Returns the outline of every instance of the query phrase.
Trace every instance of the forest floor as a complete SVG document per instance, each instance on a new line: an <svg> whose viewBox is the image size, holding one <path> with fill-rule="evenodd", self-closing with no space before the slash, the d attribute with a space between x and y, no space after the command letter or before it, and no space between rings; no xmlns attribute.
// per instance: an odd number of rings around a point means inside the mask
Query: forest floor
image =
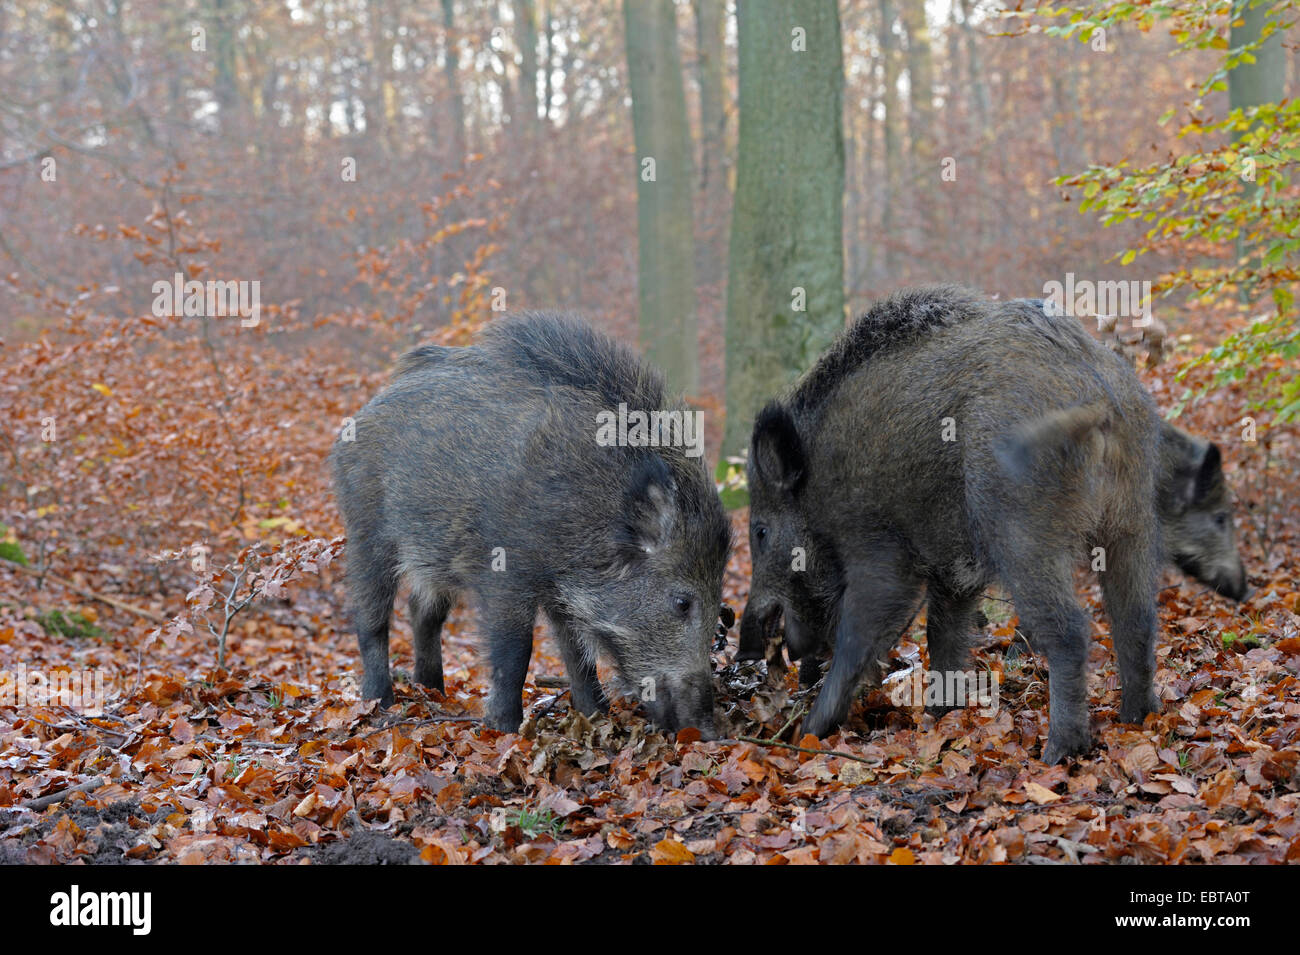
<svg viewBox="0 0 1300 955"><path fill-rule="evenodd" d="M823 741L794 735L809 700L793 669L733 663L735 636L714 657L730 738L703 743L693 730L664 736L619 700L608 717L586 718L569 708L561 664L549 639L538 640L525 698L527 719L519 734L493 732L478 724L487 682L468 611L455 611L444 632L445 696L412 685L410 630L399 610L393 641L398 703L386 711L357 696L357 649L341 612L341 574L323 545L294 584L275 588L233 620L226 669L216 668L213 639L199 626L162 628L84 593L110 594L146 613L169 617L180 609L176 589L125 591L108 556L85 555L70 575L81 593L0 562L0 671L99 671L109 675L106 704L97 715L53 704L17 706L0 694L0 862L497 863L1116 863L1300 861L1300 548L1295 479L1296 436L1287 430L1274 436L1267 460L1258 446L1224 445L1229 476L1250 506L1238 525L1254 595L1239 607L1170 571L1161 595L1157 687L1164 708L1141 726L1118 724L1119 682L1095 581L1080 577L1080 595L1095 621L1088 685L1096 744L1085 757L1051 768L1037 760L1047 729L1046 667L1017 634L1014 610L995 593L985 600L975 666L1000 681L999 705L934 715L894 703L885 689L865 692L840 731ZM1180 423L1223 442L1240 416L1242 397L1230 390L1192 407ZM744 512L738 512L724 598L737 612L744 606L749 571ZM246 542L275 531L337 535L336 517L310 519L297 507L295 517L248 524ZM922 614L893 655L896 680L925 660ZM1180 388L1162 368L1146 378L1163 407ZM323 468L309 469L315 501L328 501Z"/></svg>

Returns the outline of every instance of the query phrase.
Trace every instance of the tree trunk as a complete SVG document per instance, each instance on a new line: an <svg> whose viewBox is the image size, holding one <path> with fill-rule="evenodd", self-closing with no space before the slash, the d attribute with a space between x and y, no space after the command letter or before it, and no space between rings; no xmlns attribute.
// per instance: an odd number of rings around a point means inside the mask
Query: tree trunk
<svg viewBox="0 0 1300 955"><path fill-rule="evenodd" d="M543 10L543 20L545 25L544 40L543 89L543 100L542 119L549 125L554 98L553 70L554 64L554 18L549 3Z"/></svg>
<svg viewBox="0 0 1300 955"><path fill-rule="evenodd" d="M884 192L881 208L881 257L887 277L896 273L896 244L899 238L895 228L895 209L900 161L899 133L900 117L897 88L899 71L894 33L895 12L891 0L879 0L879 15L878 39L883 75L882 102L884 110L883 126L884 154Z"/></svg>
<svg viewBox="0 0 1300 955"><path fill-rule="evenodd" d="M454 0L442 0L444 36L444 71L447 82L451 109L452 133L451 140L452 148L449 164L458 170L464 166L467 154L464 105L459 80L459 43L454 24Z"/></svg>
<svg viewBox="0 0 1300 955"><path fill-rule="evenodd" d="M519 130L527 137L532 135L537 125L539 96L537 47L538 41L536 10L534 0L514 0L513 7L516 23L516 41L521 53L520 75L518 85L518 97L520 101L519 117L512 117L512 121L518 123Z"/></svg>
<svg viewBox="0 0 1300 955"><path fill-rule="evenodd" d="M736 455L747 447L754 415L763 403L796 378L827 347L844 325L842 222L844 163L842 127L843 66L837 4L826 0L747 0L738 6L740 118L736 189L731 233L726 340L726 429L723 452Z"/></svg>
<svg viewBox="0 0 1300 955"><path fill-rule="evenodd" d="M981 136L988 136L991 132L989 125L991 114L990 98L985 80L978 44L979 36L970 21L970 0L956 0L961 14L961 26L965 41L967 60L968 81L976 123L979 128Z"/></svg>
<svg viewBox="0 0 1300 955"><path fill-rule="evenodd" d="M968 112L973 118L972 146L978 155L985 156L987 151L979 147L993 135L991 101L982 65L979 45L981 36L971 23L971 3L967 0L957 0L956 7L961 17L961 31L964 40L967 77L965 85L968 91ZM966 163L957 175L973 176L976 180L975 186L967 185L967 194L978 197L971 204L971 211L975 220L969 231L968 241L980 262L985 259L988 240L988 224L996 215L996 210L991 208L991 199L986 184L986 176L981 163Z"/></svg>
<svg viewBox="0 0 1300 955"><path fill-rule="evenodd" d="M376 148L383 148L385 144L387 114L387 98L391 95L389 73L392 56L392 40L386 36L383 0L367 0L365 8L367 30L369 42L367 73L360 88L364 91L364 122L366 135Z"/></svg>
<svg viewBox="0 0 1300 955"><path fill-rule="evenodd" d="M934 115L933 100L933 71L930 32L924 6L920 3L914 6L905 4L903 16L908 42L907 58L910 93L910 108L909 125L911 154L918 165L929 161L934 153L933 130Z"/></svg>
<svg viewBox="0 0 1300 955"><path fill-rule="evenodd" d="M914 201L914 212L909 231L909 245L913 248L924 248L926 237L930 235L935 221L933 204L939 194L933 187L940 173L935 157L933 90L933 68L929 26L924 3L903 3L901 16L907 35L907 61L909 92L908 116L910 167L906 189Z"/></svg>
<svg viewBox="0 0 1300 955"><path fill-rule="evenodd" d="M851 109L846 112L844 121L846 198L845 223L846 274L846 301L851 311L856 310L856 297L863 296L870 283L872 268L871 185L872 179L870 172L873 154L871 109Z"/></svg>
<svg viewBox="0 0 1300 955"><path fill-rule="evenodd" d="M704 224L700 254L701 270L700 281L710 287L723 279L728 220L727 183L725 164L726 126L724 71L724 34L725 0L695 0L698 49L697 73L700 90L700 168L699 173L702 217Z"/></svg>
<svg viewBox="0 0 1300 955"><path fill-rule="evenodd" d="M1282 42L1282 31L1276 28L1254 53L1255 63L1240 63L1228 73L1230 107L1234 109L1276 102L1281 99L1284 91L1286 67ZM1230 47L1235 48L1258 41L1271 11L1271 0L1237 0L1234 4L1234 23L1231 28Z"/></svg>
<svg viewBox="0 0 1300 955"><path fill-rule="evenodd" d="M641 342L648 360L662 368L672 388L694 394L698 386L698 362L692 209L694 185L683 81L677 44L675 11L672 0L625 0L624 11L638 178L639 322Z"/></svg>
<svg viewBox="0 0 1300 955"><path fill-rule="evenodd" d="M1284 93L1286 70L1285 54L1281 42L1281 29L1275 29L1253 53L1255 63L1241 63L1229 71L1228 78L1230 109L1241 109L1279 101ZM1270 18L1272 3L1268 0L1235 0L1229 46L1234 49L1259 41L1264 25ZM1253 246L1242 231L1236 237L1236 249L1238 261L1252 253ZM1242 184L1246 203L1253 202L1256 191L1256 183L1248 181ZM1244 282L1239 289L1239 296L1244 303L1253 297L1252 290Z"/></svg>
<svg viewBox="0 0 1300 955"><path fill-rule="evenodd" d="M236 129L235 110L238 98L234 47L236 25L234 12L225 0L213 0L212 28L216 76L214 84L214 92L219 108L219 120L224 132L231 133Z"/></svg>

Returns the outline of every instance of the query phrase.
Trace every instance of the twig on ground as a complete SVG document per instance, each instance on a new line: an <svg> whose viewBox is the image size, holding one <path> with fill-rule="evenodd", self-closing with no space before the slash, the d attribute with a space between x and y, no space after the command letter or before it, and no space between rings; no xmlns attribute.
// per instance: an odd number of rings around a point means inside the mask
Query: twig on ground
<svg viewBox="0 0 1300 955"><path fill-rule="evenodd" d="M61 791L25 801L21 804L22 808L30 810L34 812L42 810L61 801L72 793L87 792L99 788L107 782L107 778L103 776L97 776L88 781Z"/></svg>
<svg viewBox="0 0 1300 955"><path fill-rule="evenodd" d="M779 740L783 735L804 712L807 707L803 704L799 704L787 722L776 733L772 734L771 740Z"/></svg>
<svg viewBox="0 0 1300 955"><path fill-rule="evenodd" d="M35 722L60 732L75 732L83 730L91 730L116 736L124 740L130 739L132 734L123 732L105 727L79 719L76 725L68 726L50 723L35 717L29 717L23 717L23 719L30 722Z"/></svg>
<svg viewBox="0 0 1300 955"><path fill-rule="evenodd" d="M201 741L210 742L225 745L238 744L242 747L257 747L279 749L295 749L301 744L293 743L264 741L242 738L223 739L209 734L202 734L194 738Z"/></svg>
<svg viewBox="0 0 1300 955"><path fill-rule="evenodd" d="M745 736L738 736L735 740L761 745L779 747L813 755L819 755L831 757L840 757L877 767L881 762L877 759L870 759L846 752L837 750L822 750L807 748L773 739L762 739Z"/></svg>

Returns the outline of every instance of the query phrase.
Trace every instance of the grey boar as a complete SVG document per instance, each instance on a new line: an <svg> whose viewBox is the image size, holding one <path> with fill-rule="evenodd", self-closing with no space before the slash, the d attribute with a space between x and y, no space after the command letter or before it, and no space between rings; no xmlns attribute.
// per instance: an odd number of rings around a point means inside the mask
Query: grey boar
<svg viewBox="0 0 1300 955"><path fill-rule="evenodd" d="M1244 568L1236 544L1229 490L1222 471L1221 453L1216 445L1186 432L1163 420L1160 425L1157 483L1157 512L1159 517L1164 557L1185 573L1207 584L1219 593L1237 601L1244 599L1249 589ZM1059 322L1074 323L1076 318L1055 314L1042 299L1026 299ZM1102 317L1098 325L1113 333L1116 319Z"/></svg>
<svg viewBox="0 0 1300 955"><path fill-rule="evenodd" d="M707 737L715 736L710 645L717 621L723 571L730 544L730 527L704 463L678 446L651 446L645 441L598 441L599 422L619 408L687 413L685 406L667 399L662 378L624 348L575 319L551 314L535 314L490 323L472 348L421 347L404 356L391 383L356 416L354 442L337 441L332 456L336 498L346 526L349 595L364 671L362 693L387 705L394 699L389 669L389 619L400 580L409 582L417 682L443 689L440 635L445 618L461 593L475 598L492 671L485 722L500 731L516 731L523 717L521 696L532 649L534 621L539 608L550 621L569 675L573 704L587 713L605 708L607 701L595 667L599 654L607 655L619 676L636 689L654 721L673 730L693 724Z"/></svg>
<svg viewBox="0 0 1300 955"><path fill-rule="evenodd" d="M1160 442L1157 507L1162 531L1164 554L1183 572L1204 582L1223 595L1239 602L1246 597L1249 589L1245 569L1237 549L1229 491L1222 469L1220 449L1214 444L1162 421Z"/></svg>
<svg viewBox="0 0 1300 955"><path fill-rule="evenodd" d="M850 327L786 396L769 404L755 419L748 466L753 580L741 627L742 643L751 647L784 626L785 642L794 660L833 642L832 665L803 728L823 736L843 721L860 680L880 676L879 663L900 637L925 591L931 669L951 673L967 669L967 635L979 596L990 581L1001 580L1048 658L1051 725L1041 758L1050 763L1090 748L1085 671L1091 626L1074 593L1073 564L1093 548L1103 548L1102 588L1122 680L1121 720L1135 723L1159 707L1153 688L1157 574L1161 555L1155 484L1160 425L1154 406L1130 367L1087 335L1081 325L1053 320L1029 302L989 302L963 288L910 289L878 304ZM1043 442L1047 434L1063 434L1071 440Z"/></svg>

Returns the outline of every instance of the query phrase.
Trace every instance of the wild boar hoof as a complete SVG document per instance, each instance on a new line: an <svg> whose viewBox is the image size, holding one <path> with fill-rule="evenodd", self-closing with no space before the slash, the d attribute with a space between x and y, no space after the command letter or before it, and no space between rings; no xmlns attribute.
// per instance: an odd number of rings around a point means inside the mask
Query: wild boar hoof
<svg viewBox="0 0 1300 955"><path fill-rule="evenodd" d="M1070 757L1084 755L1091 749L1091 740L1090 735L1086 729L1079 731L1058 731L1053 729L1049 731L1048 740L1043 750L1042 761L1050 766Z"/></svg>
<svg viewBox="0 0 1300 955"><path fill-rule="evenodd" d="M522 708L517 707L509 710L489 708L484 717L484 725L494 730L505 733L516 733L523 721Z"/></svg>
<svg viewBox="0 0 1300 955"><path fill-rule="evenodd" d="M1135 699L1125 697L1122 702L1120 713L1120 722L1142 724L1146 716L1151 713L1159 713L1161 708L1159 700L1153 691L1148 691Z"/></svg>
<svg viewBox="0 0 1300 955"><path fill-rule="evenodd" d="M802 732L811 734L819 738L823 738L831 734L842 721L819 713L814 709L803 723Z"/></svg>
<svg viewBox="0 0 1300 955"><path fill-rule="evenodd" d="M428 689L436 690L441 693L445 693L445 687L444 678L441 670L427 669L421 669L417 667L414 677L414 681L418 684Z"/></svg>
<svg viewBox="0 0 1300 955"><path fill-rule="evenodd" d="M609 704L603 697L583 696L575 693L571 697L571 704L573 709L587 715L607 714L609 710Z"/></svg>
<svg viewBox="0 0 1300 955"><path fill-rule="evenodd" d="M363 683L362 692L363 699L378 699L380 710L394 705L395 699L391 681L382 686L374 686Z"/></svg>

